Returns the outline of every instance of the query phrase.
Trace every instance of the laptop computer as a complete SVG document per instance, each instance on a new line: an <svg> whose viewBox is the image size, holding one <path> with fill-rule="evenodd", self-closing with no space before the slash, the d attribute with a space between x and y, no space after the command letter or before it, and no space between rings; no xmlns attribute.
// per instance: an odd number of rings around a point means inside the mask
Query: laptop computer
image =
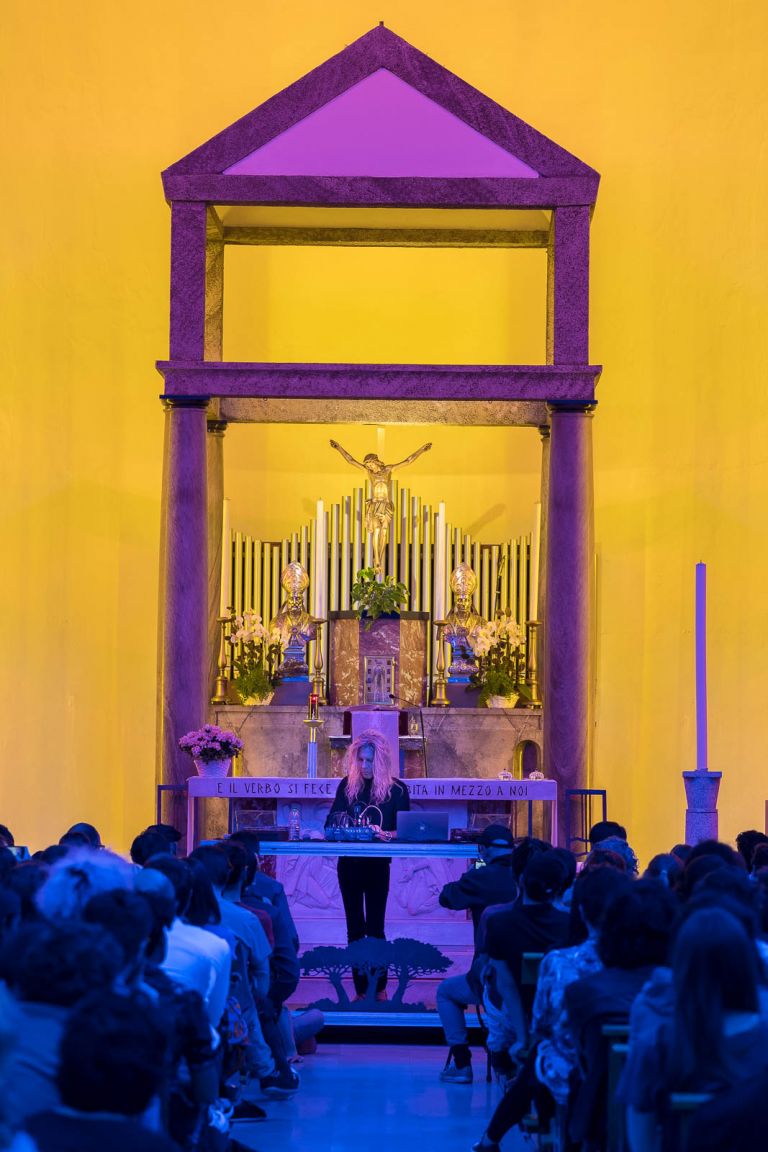
<svg viewBox="0 0 768 1152"><path fill-rule="evenodd" d="M397 813L397 837L399 841L428 843L433 842L447 842L449 827L449 814L444 812L423 811L401 811Z"/></svg>

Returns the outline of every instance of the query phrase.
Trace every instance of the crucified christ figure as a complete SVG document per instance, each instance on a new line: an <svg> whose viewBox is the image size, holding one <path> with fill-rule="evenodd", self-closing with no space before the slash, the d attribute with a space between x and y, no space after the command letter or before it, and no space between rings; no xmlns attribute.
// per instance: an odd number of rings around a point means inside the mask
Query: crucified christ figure
<svg viewBox="0 0 768 1152"><path fill-rule="evenodd" d="M394 507L391 497L391 475L394 470L412 463L421 455L432 448L431 443L425 444L402 461L392 464L385 464L375 453L366 454L362 463L356 460L335 441L330 440L331 447L337 450L348 463L365 471L371 483L371 498L366 500L365 511L366 530L371 534L372 542L373 566L378 576L383 577L383 567L389 529L394 513Z"/></svg>

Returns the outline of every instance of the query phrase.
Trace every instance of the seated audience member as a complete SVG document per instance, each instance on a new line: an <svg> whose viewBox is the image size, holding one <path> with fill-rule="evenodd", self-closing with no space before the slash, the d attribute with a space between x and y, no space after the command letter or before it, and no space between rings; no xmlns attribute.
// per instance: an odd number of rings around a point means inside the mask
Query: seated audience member
<svg viewBox="0 0 768 1152"><path fill-rule="evenodd" d="M14 932L18 925L21 918L21 901L17 894L6 886L0 888L0 946L6 938Z"/></svg>
<svg viewBox="0 0 768 1152"><path fill-rule="evenodd" d="M768 1072L764 1071L750 1076L714 1094L712 1100L699 1106L691 1117L688 1125L686 1147L681 1152L756 1152L756 1134L768 1130Z"/></svg>
<svg viewBox="0 0 768 1152"><path fill-rule="evenodd" d="M675 845L674 845L670 852L680 863L683 868L692 850L692 846L684 843L680 843Z"/></svg>
<svg viewBox="0 0 768 1152"><path fill-rule="evenodd" d="M759 870L768 866L768 844L758 843L755 848L752 855L752 875L756 874Z"/></svg>
<svg viewBox="0 0 768 1152"><path fill-rule="evenodd" d="M651 859L646 870L643 875L643 879L651 879L658 880L673 891L677 889L678 884L682 877L682 864L673 854L658 854Z"/></svg>
<svg viewBox="0 0 768 1152"><path fill-rule="evenodd" d="M666 962L677 903L673 894L655 881L641 880L631 884L630 889L620 894L608 905L598 937L598 955L604 966L602 970L571 983L564 992L568 1023L578 1055L581 1078L574 1096L570 1124L570 1134L573 1140L590 1140L599 1147L605 1139L605 1104L607 1089L607 1048L601 1036L601 1025L619 1020L627 1020L634 1001L654 969Z"/></svg>
<svg viewBox="0 0 768 1152"><path fill-rule="evenodd" d="M13 834L7 826L0 824L0 847L15 847L15 840Z"/></svg>
<svg viewBox="0 0 768 1152"><path fill-rule="evenodd" d="M764 845L768 846L768 836L761 832L753 829L743 831L737 835L736 840L737 851L741 856L748 871L751 871L753 867L753 857L755 849L760 845Z"/></svg>
<svg viewBox="0 0 768 1152"><path fill-rule="evenodd" d="M624 1074L620 1095L628 1104L627 1122L632 1152L656 1152L657 1148L681 1146L667 1110L670 1092L723 1092L747 1078L768 1073L768 1024L759 1016L759 970L754 945L739 920L722 908L696 910L684 923L676 936L672 957L674 1012L672 1024L661 1029L652 1043L644 1043L632 1035L629 1050L635 1049L631 1075Z"/></svg>
<svg viewBox="0 0 768 1152"><path fill-rule="evenodd" d="M570 910L574 884L577 873L577 861L574 853L566 849L552 847L551 852L551 858L559 861L562 867L563 877L559 890L553 902L554 907L566 912Z"/></svg>
<svg viewBox="0 0 768 1152"><path fill-rule="evenodd" d="M464 1013L469 1003L479 1003L482 998L482 979L477 948L479 923L482 912L489 906L512 903L517 897L517 885L512 868L513 836L509 829L499 824L491 824L481 832L478 850L483 867L468 869L459 880L445 884L439 896L441 906L458 911L469 910L472 915L475 939L475 951L472 968L468 974L447 978L440 983L437 993L437 1006L449 1051L441 1079L447 1082L468 1083L472 1080L471 1058L468 1043L468 1035Z"/></svg>
<svg viewBox="0 0 768 1152"><path fill-rule="evenodd" d="M47 865L50 868L68 855L69 849L67 846L58 844L51 845L42 850L37 851L32 854L31 860Z"/></svg>
<svg viewBox="0 0 768 1152"><path fill-rule="evenodd" d="M271 949L257 915L238 904L243 873L247 860L247 853L233 845L229 855L220 845L204 845L193 851L191 858L202 864L209 876L219 907L223 923L237 938L235 965L242 979L236 990L251 1032L250 1068L257 1077L264 1095L284 1096L296 1091L300 1085L298 1077L288 1064L272 1007L267 1001L270 982L269 958ZM266 1045L259 1044L259 1040L266 1040Z"/></svg>
<svg viewBox="0 0 768 1152"><path fill-rule="evenodd" d="M99 892L132 887L134 871L132 865L115 854L105 850L98 851L88 848L71 848L65 856L52 866L37 894L37 905L45 917L59 919L78 918L89 899Z"/></svg>
<svg viewBox="0 0 768 1152"><path fill-rule="evenodd" d="M623 826L613 821L604 820L595 823L591 828L588 834L588 841L591 849L606 839L612 838L616 838L627 841L627 831Z"/></svg>
<svg viewBox="0 0 768 1152"><path fill-rule="evenodd" d="M686 860L678 886L678 893L683 902L688 901L701 881L709 874L716 870L729 868L729 864L718 855L710 854L701 856L691 856Z"/></svg>
<svg viewBox="0 0 768 1152"><path fill-rule="evenodd" d="M257 907L267 911L272 921L274 940L270 962L271 977L269 995L276 1007L283 1004L295 992L300 978L299 949L299 938L282 883L267 875L258 868L258 840L254 840L254 834L247 831L242 831L231 837L228 842L242 845L255 865L249 872L243 888L240 902L246 907Z"/></svg>
<svg viewBox="0 0 768 1152"><path fill-rule="evenodd" d="M142 866L153 856L166 854L171 855L171 843L162 833L148 830L141 833L133 840L130 850L131 859L135 865Z"/></svg>
<svg viewBox="0 0 768 1152"><path fill-rule="evenodd" d="M166 956L161 966L170 977L185 986L199 992L205 1002L211 1024L217 1028L228 995L232 961L231 949L227 943L204 929L186 922L185 915L191 893L191 877L186 863L164 853L149 859L144 870L156 870L167 878L173 887L176 903L176 915L166 937Z"/></svg>
<svg viewBox="0 0 768 1152"><path fill-rule="evenodd" d="M489 1032L488 1045L491 1052L499 1052L523 1045L526 1041L535 987L521 984L523 953L544 953L568 943L570 915L554 906L554 901L563 883L563 863L549 852L537 852L529 859L522 877L522 895L514 905L497 911L488 910L482 946L489 959L486 967L483 1003L488 1014Z"/></svg>
<svg viewBox="0 0 768 1152"><path fill-rule="evenodd" d="M524 837L516 841L512 854L512 870L515 878L519 885L524 871L531 857L537 854L551 851L551 844L535 837Z"/></svg>
<svg viewBox="0 0 768 1152"><path fill-rule="evenodd" d="M569 948L553 950L543 957L538 977L531 1028L533 1043L517 1075L508 1087L481 1139L473 1145L474 1152L499 1152L500 1142L509 1130L523 1119L535 1101L540 1118L553 1112L552 1100L544 1094L548 1092L556 1103L563 1104L567 1101L570 1076L576 1066L576 1051L567 1023L564 1005L564 995L567 985L603 967L597 952L597 936L609 904L618 894L627 890L629 881L615 869L599 869L579 876L575 884L575 897L588 932L585 942Z"/></svg>
<svg viewBox="0 0 768 1152"><path fill-rule="evenodd" d="M164 836L171 847L171 855L177 855L178 849L178 845L182 838L182 833L173 825L166 823L157 823L149 826L145 831L150 832L158 832Z"/></svg>
<svg viewBox="0 0 768 1152"><path fill-rule="evenodd" d="M747 871L747 867L741 854L723 842L715 840L703 840L692 847L686 862L686 866L690 865L699 858L713 856L719 857L725 863L734 867Z"/></svg>
<svg viewBox="0 0 768 1152"><path fill-rule="evenodd" d="M79 922L66 921L61 923L33 922L23 925L5 941L0 956L0 978L5 981L17 1001L19 1023L15 1048L7 1068L3 1085L6 1119L14 1126L39 1109L58 1106L59 1100L56 1079L59 1045L70 1010L89 990L110 987L123 965L122 953L111 937L100 928Z"/></svg>
<svg viewBox="0 0 768 1152"><path fill-rule="evenodd" d="M49 871L47 866L36 860L31 859L19 864L10 872L6 879L5 885L7 890L13 892L18 896L20 903L20 915L22 920L41 919L42 915L37 905L37 894L47 878Z"/></svg>
<svg viewBox="0 0 768 1152"><path fill-rule="evenodd" d="M638 874L638 860L634 851L625 839L620 837L606 837L596 846L596 850L605 853L609 852L619 856L624 862L627 875L635 878Z"/></svg>
<svg viewBox="0 0 768 1152"><path fill-rule="evenodd" d="M3 883L12 870L16 868L18 862L14 853L7 848L0 847L0 883Z"/></svg>
<svg viewBox="0 0 768 1152"><path fill-rule="evenodd" d="M178 1146L164 1133L152 1131L141 1123L143 1116L164 1090L167 1067L168 1037L159 1013L145 998L98 991L83 999L71 1015L62 1035L57 1084L61 1099L61 1107L45 1107L27 1120L25 1129L41 1152L140 1152L178 1152Z"/></svg>
<svg viewBox="0 0 768 1152"><path fill-rule="evenodd" d="M70 827L64 835L75 835L84 837L86 842L89 847L95 850L103 847L100 835L96 828L91 824L84 822L78 822Z"/></svg>

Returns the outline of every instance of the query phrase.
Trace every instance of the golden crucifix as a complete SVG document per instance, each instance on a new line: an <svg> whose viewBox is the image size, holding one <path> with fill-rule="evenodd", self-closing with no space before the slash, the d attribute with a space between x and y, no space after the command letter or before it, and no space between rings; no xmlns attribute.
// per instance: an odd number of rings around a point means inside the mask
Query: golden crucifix
<svg viewBox="0 0 768 1152"><path fill-rule="evenodd" d="M371 483L371 498L366 500L365 509L365 523L372 540L372 552L374 569L379 576L383 576L383 567L389 529L394 513L394 505L392 500L391 477L394 470L412 463L421 455L432 448L431 443L425 444L402 461L392 464L386 464L374 453L367 454L362 463L356 460L335 441L330 440L331 447L337 450L348 463L365 471Z"/></svg>

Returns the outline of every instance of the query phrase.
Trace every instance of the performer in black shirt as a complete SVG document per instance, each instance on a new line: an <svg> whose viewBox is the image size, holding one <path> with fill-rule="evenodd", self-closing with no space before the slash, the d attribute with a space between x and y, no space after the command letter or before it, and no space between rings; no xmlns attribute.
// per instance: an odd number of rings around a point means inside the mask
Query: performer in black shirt
<svg viewBox="0 0 768 1152"><path fill-rule="evenodd" d="M338 814L347 814L352 819L360 818L370 823L384 840L391 840L396 834L396 812L410 809L410 799L407 789L392 773L391 759L388 744L379 731L371 729L363 732L350 746L347 756L347 775L340 781L333 804L326 820L326 828L333 823ZM385 915L390 879L390 858L352 857L338 858L338 878L346 919L348 943L368 936L385 939ZM365 973L352 970L357 1000L364 998L368 982ZM377 982L377 999L385 999L386 973Z"/></svg>

